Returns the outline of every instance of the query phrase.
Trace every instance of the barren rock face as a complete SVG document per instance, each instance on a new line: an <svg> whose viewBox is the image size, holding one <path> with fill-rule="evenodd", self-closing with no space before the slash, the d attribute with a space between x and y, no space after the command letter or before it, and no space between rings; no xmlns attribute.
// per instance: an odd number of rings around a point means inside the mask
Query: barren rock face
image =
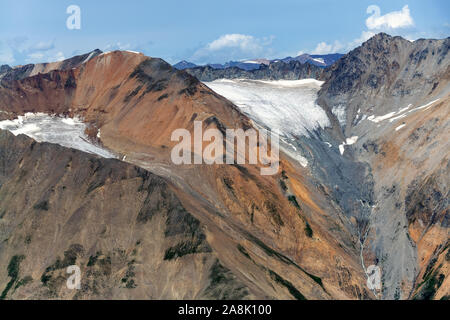
<svg viewBox="0 0 450 320"><path fill-rule="evenodd" d="M294 80L310 78L319 79L324 75L324 68L308 63L296 61L288 61L286 62L281 61L277 62L273 62L268 65L261 65L258 69L252 70L246 70L236 67L231 67L223 69L216 69L209 66L190 68L184 70L202 81L213 81L219 79L249 79L278 80L282 79L289 80Z"/></svg>
<svg viewBox="0 0 450 320"><path fill-rule="evenodd" d="M391 299L423 297L439 299L449 294L450 289L443 279L449 275L444 271L435 271L435 277L443 276L438 282L428 273L428 279L422 278L426 268L440 268L434 265L436 260L445 255L448 241L448 162L449 94L450 58L448 54L450 44L449 39L408 41L399 37L391 37L385 34L379 34L345 56L327 71L326 80L319 94L319 104L329 113L333 128L332 134L343 139L354 136L360 137L352 148L346 149L347 156L355 162L368 164L366 175L373 185L370 207L364 218L368 223L362 228L367 235L364 254L367 262L381 264L383 271L383 297ZM427 294L414 294L418 289L421 293L427 285ZM446 270L448 262L443 262L442 270ZM340 118L339 107L343 113Z"/></svg>
<svg viewBox="0 0 450 320"><path fill-rule="evenodd" d="M2 298L23 299L43 298L84 299L101 298L202 299L353 299L396 298L439 299L448 295L448 85L448 40L419 40L414 43L380 34L345 56L321 75L324 80L317 101L328 119L305 134L301 132L291 136L291 153L281 151L280 171L272 176L260 176L260 165L174 165L170 159L171 133L179 127L194 132L194 121L202 121L204 129L246 129L269 125L264 117L256 119L210 89L188 73L176 70L162 60L130 52L95 53L67 61L35 74L33 65L22 70L3 68L0 89L0 120L12 120L28 112L81 118L86 127L83 137L87 143L106 150L120 160L107 159L0 131L0 287ZM81 291L74 292L66 288L66 267L77 264L82 271ZM382 272L382 291L373 293L366 285L368 265L378 265ZM307 160L307 166L297 162L298 156ZM305 76L312 76L312 66Z"/></svg>
<svg viewBox="0 0 450 320"><path fill-rule="evenodd" d="M2 211L0 223L2 286L2 298L26 299L59 298L87 299L130 298L175 299L190 298L247 298L256 296L242 282L220 263L207 240L204 225L185 209L169 185L162 179L140 168L117 161L99 158L77 151L50 144L40 144L23 136L16 137L5 131L0 132L0 142L2 154L0 204ZM66 286L66 268L71 265L80 266L83 278L81 290L69 290Z"/></svg>

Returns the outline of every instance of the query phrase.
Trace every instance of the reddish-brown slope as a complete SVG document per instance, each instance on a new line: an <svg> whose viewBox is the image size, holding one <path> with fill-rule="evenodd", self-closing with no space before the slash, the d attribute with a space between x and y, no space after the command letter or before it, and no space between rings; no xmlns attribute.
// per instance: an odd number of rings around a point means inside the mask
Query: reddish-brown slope
<svg viewBox="0 0 450 320"><path fill-rule="evenodd" d="M171 134L174 129L185 128L192 132L194 120L204 120L204 127L233 128L251 128L251 122L228 101L216 94L185 72L176 71L163 61L128 52L117 51L98 56L71 71L57 71L3 84L0 88L0 110L7 111L10 118L28 111L80 115L92 126L90 132L93 136L100 130L102 143L116 153L127 156L126 160L170 179L176 187L177 195L196 217L208 226L207 239L220 255L221 261L235 273L243 275L249 286L255 286L267 293L272 291L257 276L261 271L272 281L279 280L273 272L294 285L307 298L366 298L371 296L365 289L365 278L360 264L357 240L347 230L345 223L341 221L340 212L326 197L326 190L312 184L308 171L283 156L280 172L273 176L260 176L259 166L243 165L197 165L175 166L170 162ZM215 229L232 235L234 241L226 240Z"/></svg>

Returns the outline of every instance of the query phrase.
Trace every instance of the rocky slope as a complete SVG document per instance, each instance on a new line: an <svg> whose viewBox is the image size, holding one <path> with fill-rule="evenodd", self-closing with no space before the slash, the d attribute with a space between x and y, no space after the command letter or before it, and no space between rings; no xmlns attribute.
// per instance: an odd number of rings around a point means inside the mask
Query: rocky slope
<svg viewBox="0 0 450 320"><path fill-rule="evenodd" d="M423 274L435 268L440 268L441 272L435 271L435 277L442 277L428 293L428 298L440 298L449 294L449 285L445 285L444 278L448 278L448 260L442 259L440 267L434 264L448 249L449 212L448 205L449 127L450 59L449 55L450 39L436 40L418 40L414 42L384 34L379 34L343 58L328 71L325 83L319 95L319 102L334 121L335 136L347 138L354 136L360 137L347 155L356 161L370 164L370 176L373 180L373 206L368 217L368 225L364 229L366 233L367 261L376 261L383 267L384 298L404 298L420 297L413 292L423 290Z"/></svg>
<svg viewBox="0 0 450 320"><path fill-rule="evenodd" d="M298 266L281 255L276 255L255 238L248 238L265 251L255 255L242 238L241 243L209 222L202 207L195 208L192 215L188 202L165 180L143 169L115 160L102 159L79 151L46 143L40 144L24 136L15 137L8 132L0 131L1 169L0 191L1 225L0 265L2 289L1 298L26 299L144 299L197 299L306 298L295 287L301 287L307 296L314 294L327 299L325 291L314 288L314 279L305 282L299 275L289 282L277 274L289 270L304 273ZM81 290L69 290L66 286L66 267L74 264L80 266L83 277ZM233 256L232 271L223 265L221 260L228 261L227 255ZM252 273L253 281L240 272L240 268ZM258 265L259 259L268 259L269 264ZM249 258L255 265L248 266Z"/></svg>

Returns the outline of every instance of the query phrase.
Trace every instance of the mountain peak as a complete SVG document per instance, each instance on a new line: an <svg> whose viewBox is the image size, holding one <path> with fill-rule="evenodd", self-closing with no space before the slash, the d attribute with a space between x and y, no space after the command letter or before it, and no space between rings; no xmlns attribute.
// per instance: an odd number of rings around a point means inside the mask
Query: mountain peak
<svg viewBox="0 0 450 320"><path fill-rule="evenodd" d="M187 60L183 60L172 66L175 68L179 70L183 70L189 68L193 68L197 66L196 64L186 61Z"/></svg>
<svg viewBox="0 0 450 320"><path fill-rule="evenodd" d="M382 32L380 32L375 35L363 43L360 47L368 47L372 48L381 47L388 45L394 41L404 42L408 42L409 43L410 41L400 36L392 36L386 33Z"/></svg>

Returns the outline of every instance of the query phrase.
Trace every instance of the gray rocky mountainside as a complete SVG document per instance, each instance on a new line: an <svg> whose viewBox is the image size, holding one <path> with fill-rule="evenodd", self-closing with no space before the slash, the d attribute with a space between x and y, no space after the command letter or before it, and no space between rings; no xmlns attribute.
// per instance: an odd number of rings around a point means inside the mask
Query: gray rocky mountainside
<svg viewBox="0 0 450 320"><path fill-rule="evenodd" d="M332 65L343 56L345 55L337 53L333 53L331 54L318 55L312 54L313 55L307 54L302 54L296 57L289 57L282 59L278 59L274 60L275 62L279 60L285 62L294 61L298 61L302 63L308 62L309 63L314 65L323 67L327 67Z"/></svg>
<svg viewBox="0 0 450 320"><path fill-rule="evenodd" d="M319 94L319 102L326 110L344 104L346 112L346 130L350 131L354 126L359 109L361 113L376 112L380 114L390 112L393 105L414 103L428 97L440 97L438 93L447 92L449 67L448 62L448 54L450 43L450 38L439 40L432 40L422 39L412 42L400 37L392 37L384 33L380 33L349 53L326 71L323 78L325 82Z"/></svg>
<svg viewBox="0 0 450 320"><path fill-rule="evenodd" d="M0 87L0 118L9 122L27 112L57 114L84 119L87 138L116 155L118 159L107 159L49 143L39 143L27 137L0 130L0 287L2 299L256 299L448 299L450 295L449 264L449 179L450 39L411 41L381 33L350 52L326 69L296 61L273 63L259 71L192 69L176 70L162 60L130 52L117 51L78 58L69 70L53 64L48 70L11 76L12 69L4 67ZM177 166L170 162L171 132L177 128L186 128L192 133L194 120L203 121L204 129L257 128L257 120L242 112L239 107L201 83L197 78L208 81L221 78L274 79L320 79L324 81L317 95L317 103L326 114L329 124L302 135L293 135L289 142L297 154L281 149L280 172L272 176L260 176L258 165L197 165ZM78 264L83 274L82 289L74 292L66 288L66 266ZM367 287L368 268L372 264L381 268L381 291L371 290ZM300 165L295 156L304 157L309 165Z"/></svg>
<svg viewBox="0 0 450 320"><path fill-rule="evenodd" d="M258 69L250 70L245 70L238 67L230 67L222 69L218 69L208 66L204 66L191 68L187 68L184 70L202 81L213 81L217 79L243 79L266 80L278 80L282 79L287 80L295 80L309 78L320 79L324 71L324 68L305 62L301 62L296 60L291 60L287 62L282 61L272 62L268 65L261 65Z"/></svg>
<svg viewBox="0 0 450 320"><path fill-rule="evenodd" d="M449 294L448 265L449 257L448 248L450 219L449 212L449 129L450 59L449 54L450 38L439 40L420 39L414 42L380 33L342 58L327 71L324 78L325 82L319 94L318 102L327 112L333 125L333 136L338 140L358 136L358 141L345 151L348 158L355 162L367 164L366 175L373 184L369 203L371 207L364 215L359 232L365 235L366 260L377 262L383 270L383 298L394 299L443 297Z"/></svg>
<svg viewBox="0 0 450 320"><path fill-rule="evenodd" d="M325 71L321 78L325 81L318 94L318 104L326 111L331 123L330 127L318 130L313 137L300 139L297 146L313 165L314 176L329 188L331 197L343 208L360 238L362 266L377 265L381 267L383 288L380 296L385 299L440 299L449 297L450 287L448 278L449 258L449 189L450 165L449 161L450 91L450 38L439 40L422 39L412 42L402 38L380 33L346 55ZM325 140L331 147L324 145Z"/></svg>

